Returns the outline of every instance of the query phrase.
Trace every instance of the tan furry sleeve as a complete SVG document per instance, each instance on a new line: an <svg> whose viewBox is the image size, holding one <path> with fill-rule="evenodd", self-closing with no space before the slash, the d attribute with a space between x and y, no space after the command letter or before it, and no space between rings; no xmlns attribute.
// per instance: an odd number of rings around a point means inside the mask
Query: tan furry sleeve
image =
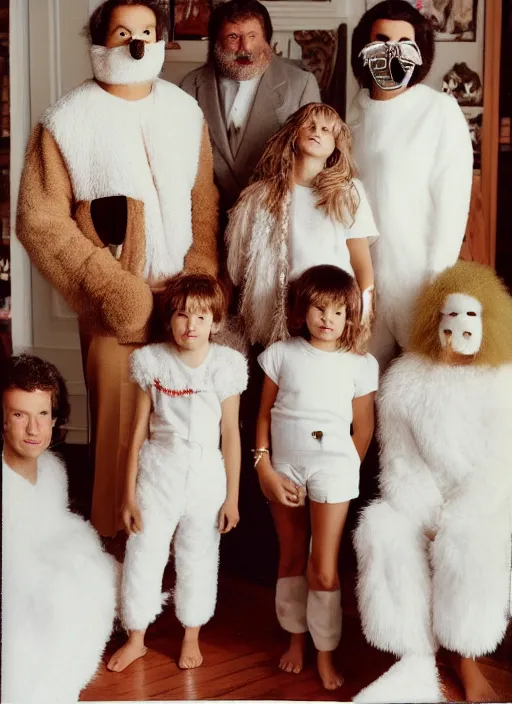
<svg viewBox="0 0 512 704"><path fill-rule="evenodd" d="M73 218L74 202L70 178L59 148L52 135L41 124L33 130L28 144L20 187L16 228L17 236L26 249L33 263L47 280L57 289L76 312L93 319L123 342L137 341L147 325L153 308L153 297L149 288L141 278L123 269L107 248L98 246L84 235Z"/></svg>
<svg viewBox="0 0 512 704"><path fill-rule="evenodd" d="M202 136L197 175L192 192L192 220L193 242L185 258L184 269L188 272L203 272L216 275L218 271L218 232L219 228L218 211L219 194L214 183L212 150L206 122L203 122Z"/></svg>

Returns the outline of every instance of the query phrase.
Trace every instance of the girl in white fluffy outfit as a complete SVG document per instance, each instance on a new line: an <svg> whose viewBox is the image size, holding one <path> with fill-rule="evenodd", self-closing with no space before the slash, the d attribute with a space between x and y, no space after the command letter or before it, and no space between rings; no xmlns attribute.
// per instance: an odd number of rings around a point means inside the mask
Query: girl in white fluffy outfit
<svg viewBox="0 0 512 704"><path fill-rule="evenodd" d="M129 638L126 644L112 656L107 668L119 672L147 652L144 642L146 629L161 611L163 601L161 591L163 573L168 560L171 541L174 537L176 580L174 596L177 617L185 629L179 664L182 668L196 668L203 662L198 640L200 627L211 619L216 606L219 544L220 534L228 532L238 524L238 496L240 467L239 398L247 383L246 359L235 350L210 342L210 335L220 327L225 309L225 298L220 284L211 276L181 274L169 280L164 295L163 314L168 323L169 342L147 346L135 351L131 358L131 373L139 388L123 509L123 520L129 536L123 569L122 616Z"/></svg>
<svg viewBox="0 0 512 704"><path fill-rule="evenodd" d="M23 355L9 360L2 370L3 379L1 393L3 426L2 485L3 493L2 556L2 701L11 704L72 704L78 701L80 692L95 674L111 632L115 613L116 575L113 558L103 552L98 536L90 524L68 510L67 477L63 463L46 448L61 435L60 427L68 420L69 408L64 381L54 366L35 357Z"/></svg>
<svg viewBox="0 0 512 704"><path fill-rule="evenodd" d="M364 509L354 537L359 567L358 597L364 634L372 645L401 657L399 662L355 698L360 702L443 702L434 656L439 645L459 656L454 659L468 701L499 701L473 659L493 651L504 636L509 615L512 519L512 299L492 269L475 263L461 262L444 272L422 293L413 317L407 352L392 365L384 377L378 400L381 452L380 497Z"/></svg>
<svg viewBox="0 0 512 704"><path fill-rule="evenodd" d="M239 309L245 333L251 344L259 343L265 346L288 337L286 321L287 286L309 267L324 264L333 264L355 276L361 291L367 291L367 310L371 310L371 293L373 289L373 273L369 245L378 235L362 184L356 179L350 150L351 142L350 132L336 112L329 106L311 102L294 113L270 140L252 178L252 185L245 189L230 214L226 235L228 250L227 267L233 283L242 288Z"/></svg>
<svg viewBox="0 0 512 704"><path fill-rule="evenodd" d="M338 553L350 500L358 496L360 460L364 457L373 433L374 421L374 394L378 384L378 366L375 359L361 350L365 332L360 322L361 312L360 292L354 278L336 266L322 265L305 271L295 284L291 324L296 336L268 347L258 359L265 374L256 434L255 465L263 493L270 502L280 547L276 603L277 616L282 627L291 634L290 647L280 660L281 670L298 673L302 668L308 630L318 651L317 662L319 673L325 687L333 690L344 681L333 666L332 655L340 640L342 619L338 570ZM304 503L306 493L309 498L309 515ZM311 553L307 550L311 533Z"/></svg>
<svg viewBox="0 0 512 704"><path fill-rule="evenodd" d="M354 158L381 236L372 250L377 298L377 313L373 339L370 349L384 368L396 352L396 345L403 347L407 341L413 303L422 286L443 269L454 264L458 258L468 219L473 171L473 154L469 130L461 109L453 97L430 88L422 83L429 71L434 57L434 34L429 21L406 0L387 0L376 5L365 13L354 31L352 41L352 69L362 89L356 97L348 118L354 141Z"/></svg>

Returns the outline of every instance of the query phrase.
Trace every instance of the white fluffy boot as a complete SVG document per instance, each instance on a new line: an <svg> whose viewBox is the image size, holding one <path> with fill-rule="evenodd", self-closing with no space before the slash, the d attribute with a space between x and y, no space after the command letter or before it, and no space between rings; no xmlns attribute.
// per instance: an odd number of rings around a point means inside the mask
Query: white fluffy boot
<svg viewBox="0 0 512 704"><path fill-rule="evenodd" d="M308 595L307 604L307 623L316 649L320 651L332 651L338 646L341 636L342 619L341 598L341 594L340 590L332 591L320 591L310 590Z"/></svg>
<svg viewBox="0 0 512 704"><path fill-rule="evenodd" d="M405 655L401 659L379 678L362 690L351 700L360 704L412 704L419 703L424 704L445 701L441 691L438 672L435 661L435 656L415 655Z"/></svg>
<svg viewBox="0 0 512 704"><path fill-rule="evenodd" d="M275 601L277 618L282 628L288 632L295 634L304 633L308 631L308 627L306 615L306 607L308 596L308 588L307 581L305 576L292 576L278 579L276 587L276 596Z"/></svg>

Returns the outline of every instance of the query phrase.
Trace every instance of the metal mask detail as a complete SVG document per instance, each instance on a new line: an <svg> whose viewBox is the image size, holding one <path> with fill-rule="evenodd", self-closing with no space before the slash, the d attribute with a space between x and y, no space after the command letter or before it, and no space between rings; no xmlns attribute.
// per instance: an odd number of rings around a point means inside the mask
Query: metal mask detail
<svg viewBox="0 0 512 704"><path fill-rule="evenodd" d="M416 66L422 65L421 51L415 41L409 40L403 40L398 42L390 42L376 41L366 45L359 54L364 66L368 66L374 80L379 87L384 90L395 90L408 85Z"/></svg>

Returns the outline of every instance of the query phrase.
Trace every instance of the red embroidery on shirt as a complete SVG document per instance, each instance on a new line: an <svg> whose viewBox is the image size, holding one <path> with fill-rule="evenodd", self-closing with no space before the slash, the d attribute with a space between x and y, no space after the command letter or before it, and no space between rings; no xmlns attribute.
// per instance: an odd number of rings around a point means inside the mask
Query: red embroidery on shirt
<svg viewBox="0 0 512 704"><path fill-rule="evenodd" d="M174 397L178 397L192 395L198 392L190 388L179 390L170 389L163 387L158 379L154 379L154 385L157 390L169 396Z"/></svg>

